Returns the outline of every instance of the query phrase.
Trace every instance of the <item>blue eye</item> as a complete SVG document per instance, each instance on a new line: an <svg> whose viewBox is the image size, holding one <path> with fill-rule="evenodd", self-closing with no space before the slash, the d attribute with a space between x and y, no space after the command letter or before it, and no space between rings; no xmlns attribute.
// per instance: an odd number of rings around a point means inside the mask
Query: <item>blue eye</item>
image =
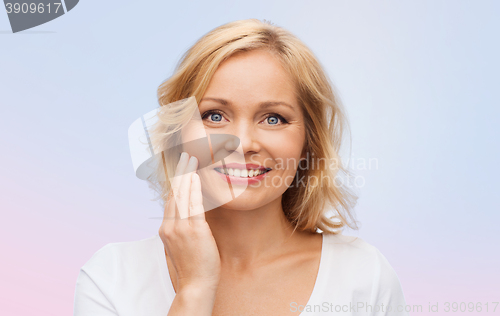
<svg viewBox="0 0 500 316"><path fill-rule="evenodd" d="M279 120L278 117L274 116L269 116L267 119L268 123L272 125L274 125L278 124Z"/></svg>
<svg viewBox="0 0 500 316"><path fill-rule="evenodd" d="M205 120L209 119L208 120L208 122L217 123L222 122L223 118L223 114L216 110L209 110L202 115L202 119Z"/></svg>
<svg viewBox="0 0 500 316"><path fill-rule="evenodd" d="M222 119L222 115L217 113L214 113L210 115L210 116L212 120L212 121L217 122L221 121Z"/></svg>
<svg viewBox="0 0 500 316"><path fill-rule="evenodd" d="M210 110L206 112L202 115L202 119L212 123L220 123L224 120L224 116L223 113L218 110ZM265 120L268 125L279 125L288 124L288 121L282 116L276 113L271 113L266 115L267 116Z"/></svg>
<svg viewBox="0 0 500 316"><path fill-rule="evenodd" d="M271 125L278 125L289 124L289 123L284 117L279 114L275 113L271 113L270 115L269 113L266 119L268 124Z"/></svg>

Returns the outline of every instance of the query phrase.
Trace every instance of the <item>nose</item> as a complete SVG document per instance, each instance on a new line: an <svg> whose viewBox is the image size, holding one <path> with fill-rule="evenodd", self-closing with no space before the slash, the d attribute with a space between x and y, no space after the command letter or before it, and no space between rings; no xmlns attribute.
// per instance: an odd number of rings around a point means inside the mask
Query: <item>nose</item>
<svg viewBox="0 0 500 316"><path fill-rule="evenodd" d="M253 127L249 124L241 124L233 128L232 134L239 139L233 138L229 139L225 144L225 149L230 152L234 152L235 151L245 156L257 153L261 150L261 145L257 134Z"/></svg>

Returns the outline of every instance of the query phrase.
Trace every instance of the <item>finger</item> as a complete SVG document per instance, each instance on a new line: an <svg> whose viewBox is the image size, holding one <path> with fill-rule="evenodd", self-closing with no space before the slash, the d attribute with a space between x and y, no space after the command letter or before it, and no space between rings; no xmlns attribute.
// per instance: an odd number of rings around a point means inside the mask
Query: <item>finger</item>
<svg viewBox="0 0 500 316"><path fill-rule="evenodd" d="M185 170L185 174L182 177L182 179L179 190L180 199L176 200L179 211L180 217L181 219L185 219L189 217L189 208L191 180L192 173L195 173L198 163L197 158L192 155Z"/></svg>
<svg viewBox="0 0 500 316"><path fill-rule="evenodd" d="M182 214L180 211L182 207L180 204L184 198L186 190L182 188L182 184L186 175L188 171L187 169L189 165L190 156L186 151L181 154L182 161L179 162L178 167L174 178L172 182L173 184L173 197L172 201L173 205L175 220L182 219Z"/></svg>
<svg viewBox="0 0 500 316"><path fill-rule="evenodd" d="M179 188L182 174L183 174L188 162L189 155L187 153L183 152L177 165L176 170L174 176L169 178L170 184L170 190L168 199L165 208L164 219L170 220L174 220L179 217L175 201L179 193Z"/></svg>
<svg viewBox="0 0 500 316"><path fill-rule="evenodd" d="M192 180L190 196L190 224L194 226L201 223L205 222L205 213L203 205L203 201L201 187L201 181L199 175L196 173L192 173Z"/></svg>

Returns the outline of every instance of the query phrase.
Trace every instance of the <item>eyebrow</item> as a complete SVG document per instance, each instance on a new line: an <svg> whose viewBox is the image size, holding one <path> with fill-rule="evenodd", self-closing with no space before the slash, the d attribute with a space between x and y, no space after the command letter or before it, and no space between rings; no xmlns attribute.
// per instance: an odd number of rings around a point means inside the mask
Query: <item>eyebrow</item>
<svg viewBox="0 0 500 316"><path fill-rule="evenodd" d="M293 106L285 102L279 101L265 101L259 103L259 107L264 108L265 108L273 106L282 105L288 107L293 110L295 110ZM225 106L230 106L233 104L232 103L224 99L217 98L205 97L200 100L200 104L204 100L217 102Z"/></svg>

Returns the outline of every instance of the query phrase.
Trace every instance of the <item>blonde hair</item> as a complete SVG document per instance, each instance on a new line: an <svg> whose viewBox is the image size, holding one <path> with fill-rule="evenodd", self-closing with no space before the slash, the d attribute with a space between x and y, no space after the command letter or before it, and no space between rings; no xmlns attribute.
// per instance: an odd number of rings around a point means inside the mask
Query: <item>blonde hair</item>
<svg viewBox="0 0 500 316"><path fill-rule="evenodd" d="M358 197L347 187L338 183L338 177L342 175L348 178L352 175L341 163L339 153L344 131L348 125L341 103L321 65L310 49L291 33L264 20L248 19L228 23L212 30L197 41L182 57L173 75L158 87L158 97L160 108L158 115L158 122L151 133L152 143L161 144L173 137L179 137L178 132L182 127L182 122L197 109L192 106L183 106L184 102L176 102L194 96L197 104L203 96L213 75L221 63L236 53L258 49L266 50L275 56L292 78L296 88L297 98L303 109L306 131L306 140L305 151L317 159L316 168L298 169L295 179L282 196L282 207L287 218L297 229L315 232L319 229L326 233L338 233L345 226L358 230L353 210ZM179 154L180 150L163 151L157 166L157 175L161 173L170 174L175 169L172 163ZM149 183L159 194L165 204L170 189L168 181L160 181L156 178L149 178ZM331 218L326 215L330 207L337 212ZM304 185L298 185L297 179L305 178ZM312 179L328 180L327 184ZM334 161L333 165L328 166L326 161Z"/></svg>

